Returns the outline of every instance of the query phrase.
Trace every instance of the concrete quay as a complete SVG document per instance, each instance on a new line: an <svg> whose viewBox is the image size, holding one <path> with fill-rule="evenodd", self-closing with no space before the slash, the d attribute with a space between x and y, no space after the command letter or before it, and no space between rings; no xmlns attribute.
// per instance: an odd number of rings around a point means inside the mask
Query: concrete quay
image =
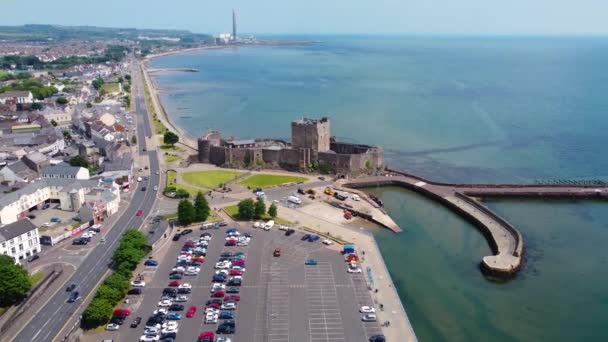
<svg viewBox="0 0 608 342"><path fill-rule="evenodd" d="M523 254L524 243L520 232L508 222L493 212L474 198L493 197L559 198L608 199L608 186L539 185L503 184L453 184L434 182L416 176L393 172L384 176L376 176L342 180L337 181L338 186L349 188L362 188L384 186L400 186L417 192L439 202L479 227L486 236L495 254L483 258L480 265L483 271L495 276L506 277L514 276L521 267Z"/></svg>

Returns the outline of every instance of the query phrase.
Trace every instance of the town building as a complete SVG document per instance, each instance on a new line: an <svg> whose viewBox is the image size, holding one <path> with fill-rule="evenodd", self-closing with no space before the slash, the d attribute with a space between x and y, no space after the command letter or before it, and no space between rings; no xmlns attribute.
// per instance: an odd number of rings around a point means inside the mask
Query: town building
<svg viewBox="0 0 608 342"><path fill-rule="evenodd" d="M18 263L27 258L41 251L38 228L31 223L28 219L23 219L0 227L0 254L9 256L14 258L16 263Z"/></svg>
<svg viewBox="0 0 608 342"><path fill-rule="evenodd" d="M55 165L51 165L44 168L41 172L41 178L49 178L72 179L78 179L85 180L90 178L89 170L83 167L76 167L64 162Z"/></svg>
<svg viewBox="0 0 608 342"><path fill-rule="evenodd" d="M32 93L29 91L8 91L0 94L0 104L4 104L8 101L13 101L18 104L29 104L33 103L34 99Z"/></svg>
<svg viewBox="0 0 608 342"><path fill-rule="evenodd" d="M76 212L85 205L86 195L91 192L109 191L116 196L112 201L120 201L120 193L118 185L112 180L108 181L103 179L82 180L73 178L69 179L53 178L44 178L28 184L26 186L13 192L5 194L0 198L0 224L9 224L24 218L29 214L30 210L39 209L46 203L58 203L61 210ZM117 202L113 202L112 206L117 205Z"/></svg>

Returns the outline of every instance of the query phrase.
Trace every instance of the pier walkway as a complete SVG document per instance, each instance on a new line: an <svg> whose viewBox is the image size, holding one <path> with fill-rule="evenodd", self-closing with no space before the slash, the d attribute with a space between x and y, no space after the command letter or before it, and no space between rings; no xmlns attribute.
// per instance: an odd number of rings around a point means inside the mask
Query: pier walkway
<svg viewBox="0 0 608 342"><path fill-rule="evenodd" d="M338 180L337 185L350 188L360 188L384 186L400 186L415 191L441 203L479 227L488 239L495 255L485 256L481 263L483 269L490 274L500 276L512 276L521 268L524 243L520 232L507 222L474 198L495 197L557 198L608 199L608 186L604 185L595 186L591 185L574 186L570 185L553 185L493 184L454 184L434 182L415 176L403 173L392 172L384 176L374 176L352 179Z"/></svg>
<svg viewBox="0 0 608 342"><path fill-rule="evenodd" d="M149 68L151 69L147 69L148 74L149 73L166 72L199 72L199 70L194 68Z"/></svg>

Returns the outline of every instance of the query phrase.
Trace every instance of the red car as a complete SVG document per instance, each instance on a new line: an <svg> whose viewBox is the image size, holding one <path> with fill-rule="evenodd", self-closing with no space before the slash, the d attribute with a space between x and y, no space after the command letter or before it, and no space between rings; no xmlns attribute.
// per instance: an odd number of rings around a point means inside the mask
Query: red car
<svg viewBox="0 0 608 342"><path fill-rule="evenodd" d="M244 267L245 265L245 261L243 260L234 260L232 263L233 266L236 265Z"/></svg>
<svg viewBox="0 0 608 342"><path fill-rule="evenodd" d="M213 332L209 331L207 331L200 334L199 334L198 338L198 342L212 342L215 340L215 336Z"/></svg>
<svg viewBox="0 0 608 342"><path fill-rule="evenodd" d="M204 258L203 256L194 256L193 258L192 256L192 261L195 261L203 263L205 259Z"/></svg>
<svg viewBox="0 0 608 342"><path fill-rule="evenodd" d="M274 251L273 255L275 256L273 257L280 257L281 253L281 249L280 248L276 248Z"/></svg>
<svg viewBox="0 0 608 342"><path fill-rule="evenodd" d="M232 300L238 302L240 301L240 296L238 295L229 295L224 297L224 301L227 301Z"/></svg>
<svg viewBox="0 0 608 342"><path fill-rule="evenodd" d="M180 282L176 280L171 282L168 285L168 286L173 287L178 287L180 284Z"/></svg>
<svg viewBox="0 0 608 342"><path fill-rule="evenodd" d="M218 310L219 310L221 306L219 305L221 304L215 303L210 303L212 304L207 304L205 307L206 309L211 308Z"/></svg>
<svg viewBox="0 0 608 342"><path fill-rule="evenodd" d="M130 315L130 311L127 309L117 309L113 311L113 316L117 316L121 315L128 316Z"/></svg>
<svg viewBox="0 0 608 342"><path fill-rule="evenodd" d="M221 298L225 296L225 292L223 291L218 291L214 292L211 296L211 297L216 298Z"/></svg>
<svg viewBox="0 0 608 342"><path fill-rule="evenodd" d="M238 270L234 269L236 270L231 270L229 273L230 276L241 276L245 273L241 270Z"/></svg>
<svg viewBox="0 0 608 342"><path fill-rule="evenodd" d="M143 211L144 210L141 209L137 210L136 215L137 217L138 215L138 217L143 215Z"/></svg>
<svg viewBox="0 0 608 342"><path fill-rule="evenodd" d="M184 247L190 247L194 248L195 246L193 242L186 242L184 245Z"/></svg>
<svg viewBox="0 0 608 342"><path fill-rule="evenodd" d="M197 310L197 307L195 306L191 306L188 311L186 315L188 318L192 318L195 314Z"/></svg>

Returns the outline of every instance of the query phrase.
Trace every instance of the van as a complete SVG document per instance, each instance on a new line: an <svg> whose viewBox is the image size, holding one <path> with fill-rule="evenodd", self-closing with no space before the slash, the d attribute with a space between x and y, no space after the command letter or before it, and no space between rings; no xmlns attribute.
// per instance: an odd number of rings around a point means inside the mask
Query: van
<svg viewBox="0 0 608 342"><path fill-rule="evenodd" d="M275 222L272 220L268 221L264 226L264 230L269 230L274 226Z"/></svg>
<svg viewBox="0 0 608 342"><path fill-rule="evenodd" d="M215 227L215 223L206 223L202 225L200 229L202 230L213 229Z"/></svg>
<svg viewBox="0 0 608 342"><path fill-rule="evenodd" d="M298 205L302 203L301 199L293 195L288 197L288 201L295 204L299 204Z"/></svg>
<svg viewBox="0 0 608 342"><path fill-rule="evenodd" d="M352 197L353 200L356 201L360 201L360 196L356 194L355 193Z"/></svg>

